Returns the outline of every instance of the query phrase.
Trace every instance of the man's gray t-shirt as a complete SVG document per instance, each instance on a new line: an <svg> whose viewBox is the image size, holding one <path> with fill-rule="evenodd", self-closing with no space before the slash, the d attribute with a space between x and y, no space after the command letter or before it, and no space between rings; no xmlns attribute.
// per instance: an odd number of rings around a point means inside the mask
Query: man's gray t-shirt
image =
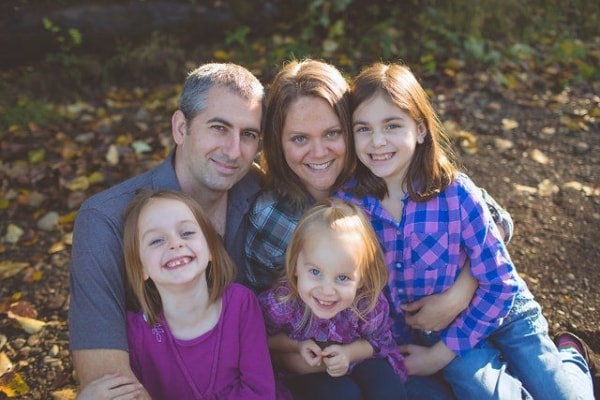
<svg viewBox="0 0 600 400"><path fill-rule="evenodd" d="M69 316L70 350L97 349L113 349L128 351L125 314L126 308L126 278L124 265L122 232L123 228L123 212L139 188L181 190L173 166L174 150L164 162L152 170L132 178L93 196L84 202L79 211L74 225L70 277L70 301ZM246 223L245 216L249 209L255 196L260 189L260 173L254 168L230 190L228 198L226 231L224 239L225 247L238 268L238 282L244 282L244 245L246 233Z"/></svg>

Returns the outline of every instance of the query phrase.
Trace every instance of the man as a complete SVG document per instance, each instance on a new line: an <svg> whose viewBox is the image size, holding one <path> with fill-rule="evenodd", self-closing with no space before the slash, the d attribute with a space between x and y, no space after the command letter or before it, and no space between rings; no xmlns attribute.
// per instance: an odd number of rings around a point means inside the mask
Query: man
<svg viewBox="0 0 600 400"><path fill-rule="evenodd" d="M74 227L70 282L71 297L69 314L70 344L74 365L82 387L104 375L117 372L123 376L133 376L129 363L125 316L126 306L126 287L122 243L122 213L139 188L180 190L194 197L208 215L221 236L230 255L238 267L238 280L243 280L242 261L245 236L244 216L260 186L260 173L253 165L259 144L264 103L264 87L246 68L232 64L206 64L191 72L184 85L177 110L172 117L172 133L176 146L164 163L152 170L126 181L88 199L80 208Z"/></svg>

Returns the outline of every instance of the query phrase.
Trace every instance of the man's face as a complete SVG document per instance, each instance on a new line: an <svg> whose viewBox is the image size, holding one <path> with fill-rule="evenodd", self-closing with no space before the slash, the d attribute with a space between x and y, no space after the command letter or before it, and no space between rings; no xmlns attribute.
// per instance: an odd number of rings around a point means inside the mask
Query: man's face
<svg viewBox="0 0 600 400"><path fill-rule="evenodd" d="M184 192L191 193L208 190L219 192L228 190L247 173L258 150L262 107L261 100L248 101L227 88L215 87L209 91L206 103L206 109L197 115L190 121L186 121L181 111L175 112L172 121L173 137L177 145L176 160L177 177Z"/></svg>

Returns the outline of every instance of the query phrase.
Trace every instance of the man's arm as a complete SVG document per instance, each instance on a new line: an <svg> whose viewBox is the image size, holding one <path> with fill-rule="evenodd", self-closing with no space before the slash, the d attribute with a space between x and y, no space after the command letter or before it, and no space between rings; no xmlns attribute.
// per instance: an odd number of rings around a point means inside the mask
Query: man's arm
<svg viewBox="0 0 600 400"><path fill-rule="evenodd" d="M137 379L131 369L129 362L129 356L127 352L121 350L105 349L94 349L90 350L76 350L72 352L73 364L77 374L81 389L85 388L90 383L100 377L118 372L122 376L132 378L137 382ZM138 399L150 399L150 395L143 388ZM85 397L79 396L79 400L86 400Z"/></svg>

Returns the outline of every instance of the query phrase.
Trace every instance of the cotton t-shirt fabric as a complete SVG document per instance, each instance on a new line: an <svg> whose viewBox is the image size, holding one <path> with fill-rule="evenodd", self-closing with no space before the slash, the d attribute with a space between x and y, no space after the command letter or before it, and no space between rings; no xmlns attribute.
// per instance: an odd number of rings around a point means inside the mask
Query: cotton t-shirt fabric
<svg viewBox="0 0 600 400"><path fill-rule="evenodd" d="M84 202L79 211L74 225L70 273L70 301L69 316L70 350L95 349L113 349L128 350L125 324L126 298L125 273L122 235L124 210L140 188L156 190L161 189L181 190L173 166L175 150L173 150L165 161L154 169L125 181L93 196ZM260 188L260 173L253 167L250 172L230 190L228 198L226 231L224 241L226 249L238 267L238 280L243 281L244 256L243 250L246 234L245 216Z"/></svg>
<svg viewBox="0 0 600 400"><path fill-rule="evenodd" d="M480 189L476 187L469 177L461 173L456 180L436 197L424 202L414 202L405 195L401 220L396 222L373 195L357 199L349 193L356 182L349 183L347 187L335 195L360 205L366 213L382 245L390 274L386 290L390 298L393 323L393 331L397 341L404 342L412 340L411 330L405 324L401 305L412 302L429 295L444 292L455 282L467 257L470 261L470 273L480 282L471 304L447 327L438 333L447 347L459 355L466 353L497 328L508 314L516 297L527 299L533 298L525 283L518 275L482 196Z"/></svg>
<svg viewBox="0 0 600 400"><path fill-rule="evenodd" d="M127 335L130 348L130 363L133 371L153 399L237 399L252 400L275 399L275 381L266 340L265 326L260 307L254 293L246 287L233 283L226 290L223 296L221 314L216 326L199 337L189 340L179 340L173 336L162 314L159 321L152 326L147 324L141 311L137 313L127 312Z"/></svg>
<svg viewBox="0 0 600 400"><path fill-rule="evenodd" d="M374 351L373 357L386 359L396 373L404 381L408 378L403 358L391 333L389 315L389 305L384 295L380 294L375 307L361 319L351 308L345 309L329 320L319 318L313 315L309 323L302 325L306 307L300 298L293 298L282 301L290 292L286 283L281 283L265 291L258 296L265 320L268 337L284 332L290 338L297 341L312 339L316 342L324 343L331 342L342 344L349 344L361 339L367 340L372 346ZM362 299L358 305L359 309L364 307L366 299ZM351 365L348 374L353 370Z"/></svg>

